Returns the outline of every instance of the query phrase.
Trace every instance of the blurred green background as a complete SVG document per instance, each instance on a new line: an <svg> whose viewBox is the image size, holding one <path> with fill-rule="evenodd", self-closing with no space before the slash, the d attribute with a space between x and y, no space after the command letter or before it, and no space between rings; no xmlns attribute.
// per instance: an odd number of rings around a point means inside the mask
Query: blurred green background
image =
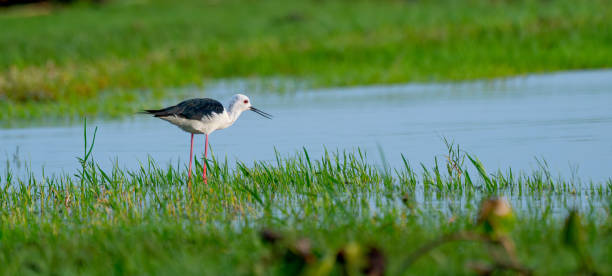
<svg viewBox="0 0 612 276"><path fill-rule="evenodd" d="M609 1L533 0L392 0L370 1L314 0L285 1L227 0L193 1L118 0L99 2L46 2L0 7L0 117L0 121L69 119L86 115L107 117L124 115L167 99L176 87L204 84L208 81L221 78L288 78L306 82L311 86L342 86L362 84L457 80L498 77L537 72L611 67L612 63L612 6Z"/></svg>

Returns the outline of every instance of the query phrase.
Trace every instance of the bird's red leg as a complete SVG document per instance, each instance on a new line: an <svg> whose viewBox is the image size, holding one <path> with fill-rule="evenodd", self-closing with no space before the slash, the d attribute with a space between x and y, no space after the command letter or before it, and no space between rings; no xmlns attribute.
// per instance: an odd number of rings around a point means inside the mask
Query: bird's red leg
<svg viewBox="0 0 612 276"><path fill-rule="evenodd" d="M206 163L208 147L208 134L204 134L206 135L205 142L205 152L203 166L203 175L204 183L207 184L207 176L206 178L207 167Z"/></svg>
<svg viewBox="0 0 612 276"><path fill-rule="evenodd" d="M191 134L191 144L190 151L189 166L189 170L188 177L189 183L191 180L192 169L193 155L193 148L194 134Z"/></svg>

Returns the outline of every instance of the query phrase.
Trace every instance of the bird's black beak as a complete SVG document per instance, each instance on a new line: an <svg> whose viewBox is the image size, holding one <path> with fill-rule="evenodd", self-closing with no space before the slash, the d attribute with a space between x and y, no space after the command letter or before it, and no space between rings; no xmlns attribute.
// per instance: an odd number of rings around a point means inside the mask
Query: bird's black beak
<svg viewBox="0 0 612 276"><path fill-rule="evenodd" d="M254 107L250 107L250 110L268 119L271 119L272 117L273 116L269 114L258 109Z"/></svg>

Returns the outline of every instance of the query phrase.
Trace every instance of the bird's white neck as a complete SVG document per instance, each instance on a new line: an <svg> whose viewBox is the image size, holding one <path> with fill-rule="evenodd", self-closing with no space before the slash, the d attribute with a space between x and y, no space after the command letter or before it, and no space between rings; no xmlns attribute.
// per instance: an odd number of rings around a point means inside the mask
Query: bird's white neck
<svg viewBox="0 0 612 276"><path fill-rule="evenodd" d="M238 105L235 105L231 103L229 103L226 109L230 122L230 124L233 124L238 118L244 110L240 109Z"/></svg>

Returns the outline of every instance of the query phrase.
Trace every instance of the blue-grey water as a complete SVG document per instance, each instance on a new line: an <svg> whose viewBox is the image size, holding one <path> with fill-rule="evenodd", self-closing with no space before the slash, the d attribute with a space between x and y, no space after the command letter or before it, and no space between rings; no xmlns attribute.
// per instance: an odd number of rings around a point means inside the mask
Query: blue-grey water
<svg viewBox="0 0 612 276"><path fill-rule="evenodd" d="M401 166L400 152L414 165L432 165L435 156L443 160L447 150L442 139L445 137L482 161L488 171L512 169L528 172L539 168L537 159L546 160L553 174L565 177L578 177L585 181L604 181L612 177L612 69L580 72L568 72L484 81L436 84L415 84L368 86L299 91L285 94L271 93L264 88L251 90L246 81L222 81L190 94L226 100L237 91L250 95L253 105L275 116L273 120L267 120L251 112L245 112L232 127L212 133L210 141L216 156L249 163L255 160L274 160L275 149L283 155L291 155L305 148L314 156L320 156L325 148L332 150L352 150L359 147L368 153L372 162L380 162L380 148L391 166ZM150 156L161 165L180 163L184 165L189 155L189 135L164 121L143 115L135 115L127 120L89 122L90 132L97 125L99 129L93 155L104 167L110 168L116 159L121 167L134 168ZM83 154L82 124L60 127L41 127L0 130L0 154L9 162L2 162L0 168L4 172L8 163L14 171L23 170L24 161L38 175L43 167L46 174L62 172L72 173L79 167L76 157ZM200 157L203 153L204 136L197 136L194 150Z"/></svg>

